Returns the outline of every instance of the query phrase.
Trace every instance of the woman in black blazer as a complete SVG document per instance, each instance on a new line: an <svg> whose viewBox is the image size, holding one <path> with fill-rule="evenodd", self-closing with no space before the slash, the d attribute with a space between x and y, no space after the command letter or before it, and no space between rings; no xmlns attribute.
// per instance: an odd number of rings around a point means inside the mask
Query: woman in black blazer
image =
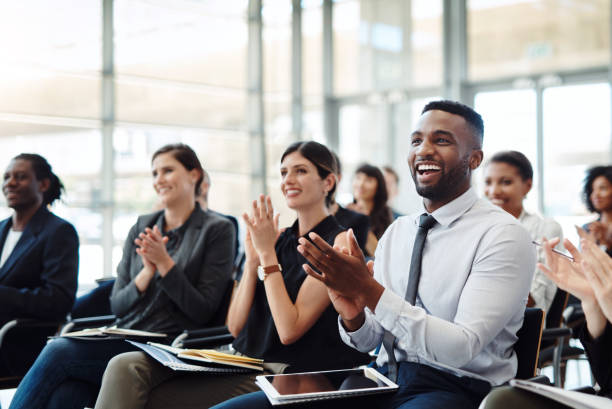
<svg viewBox="0 0 612 409"><path fill-rule="evenodd" d="M111 297L111 306L120 327L177 334L186 328L194 328L204 326L217 310L226 287L230 280L234 255L234 229L229 220L209 212L203 212L195 200L202 178L202 167L195 153L187 145L178 144L164 146L154 153L152 161L153 186L165 208L161 211L140 217L128 234ZM114 355L136 349L123 340L93 341L58 337L47 345L21 383L11 403L11 408L45 408L80 409L94 403L106 364Z"/></svg>
<svg viewBox="0 0 612 409"><path fill-rule="evenodd" d="M63 320L72 307L77 287L79 241L74 227L68 222L56 216L48 210L48 206L61 197L63 185L46 160L41 155L24 153L13 158L4 173L2 187L8 206L14 210L12 216L0 222L0 325L16 318L34 318L44 320ZM11 339L3 345L0 364L0 375L23 375L45 344L45 336L30 336L17 339Z"/></svg>

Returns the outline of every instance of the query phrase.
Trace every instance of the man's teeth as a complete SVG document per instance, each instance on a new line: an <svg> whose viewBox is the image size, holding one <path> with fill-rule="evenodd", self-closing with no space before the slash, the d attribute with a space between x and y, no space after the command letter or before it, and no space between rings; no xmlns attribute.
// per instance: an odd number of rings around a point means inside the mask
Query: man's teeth
<svg viewBox="0 0 612 409"><path fill-rule="evenodd" d="M440 170L440 167L436 165L419 165L419 166L418 170L422 172L426 171L435 170L437 171Z"/></svg>

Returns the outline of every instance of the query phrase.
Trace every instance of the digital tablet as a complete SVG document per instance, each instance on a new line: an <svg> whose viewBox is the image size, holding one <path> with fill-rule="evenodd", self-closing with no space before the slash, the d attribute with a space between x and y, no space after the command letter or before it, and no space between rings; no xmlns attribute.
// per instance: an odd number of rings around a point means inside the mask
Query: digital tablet
<svg viewBox="0 0 612 409"><path fill-rule="evenodd" d="M303 402L314 400L329 399L372 394L393 392L399 387L373 368L366 368L287 374L273 375L262 375L256 377L256 383L265 393L273 405Z"/></svg>

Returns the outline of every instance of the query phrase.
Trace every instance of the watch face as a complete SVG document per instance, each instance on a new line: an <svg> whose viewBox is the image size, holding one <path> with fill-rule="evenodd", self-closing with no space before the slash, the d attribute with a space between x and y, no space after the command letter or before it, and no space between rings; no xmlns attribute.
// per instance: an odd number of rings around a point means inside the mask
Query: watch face
<svg viewBox="0 0 612 409"><path fill-rule="evenodd" d="M262 266L258 266L257 268L257 272L259 280L263 281L265 277L265 273L263 268Z"/></svg>

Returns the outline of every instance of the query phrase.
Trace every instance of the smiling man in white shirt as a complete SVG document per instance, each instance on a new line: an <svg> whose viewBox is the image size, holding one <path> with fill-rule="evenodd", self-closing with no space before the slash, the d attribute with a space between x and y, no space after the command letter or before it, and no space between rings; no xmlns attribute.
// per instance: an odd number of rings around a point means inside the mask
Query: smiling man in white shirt
<svg viewBox="0 0 612 409"><path fill-rule="evenodd" d="M535 252L528 233L516 220L501 209L478 197L470 184L471 174L482 162L483 123L480 115L465 105L450 101L435 101L426 105L412 134L408 162L418 194L423 197L423 212L436 220L425 238L416 301L410 304L404 297L409 282L411 258L421 213L398 218L387 230L379 242L373 264L366 265L355 244L350 250L333 249L311 234L316 246L301 238L299 250L318 271L306 266L307 272L327 285L333 303L340 316L340 333L346 343L361 351L373 350L390 332L397 371L398 392L389 397L373 399L367 404L383 408L476 408L491 386L502 384L515 376L518 361L512 347L521 324L535 265ZM377 360L378 369L383 373L393 372L387 350L382 348Z"/></svg>

